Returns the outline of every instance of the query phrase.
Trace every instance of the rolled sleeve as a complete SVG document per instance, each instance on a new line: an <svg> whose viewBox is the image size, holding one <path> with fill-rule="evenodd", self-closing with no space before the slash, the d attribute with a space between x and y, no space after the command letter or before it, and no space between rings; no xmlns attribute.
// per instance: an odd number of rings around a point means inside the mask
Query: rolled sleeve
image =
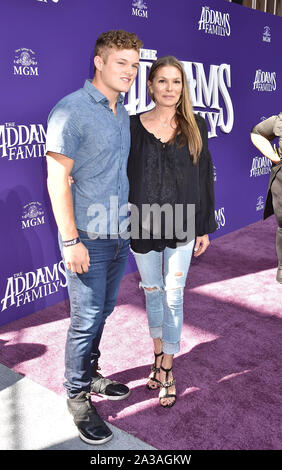
<svg viewBox="0 0 282 470"><path fill-rule="evenodd" d="M74 160L75 160L81 139L81 131L79 127L79 121L78 117L73 109L64 108L63 106L58 106L53 109L50 114L48 119L48 123L46 141L46 154L48 151L62 154Z"/></svg>
<svg viewBox="0 0 282 470"><path fill-rule="evenodd" d="M264 137L270 141L274 139L276 136L274 132L274 127L277 116L275 115L268 118L254 126L251 131L251 134L255 134L260 135Z"/></svg>

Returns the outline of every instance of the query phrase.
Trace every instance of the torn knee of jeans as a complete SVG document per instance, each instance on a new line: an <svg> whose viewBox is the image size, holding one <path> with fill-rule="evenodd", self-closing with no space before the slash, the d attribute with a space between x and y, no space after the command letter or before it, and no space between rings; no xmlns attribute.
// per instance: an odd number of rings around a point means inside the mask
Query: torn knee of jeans
<svg viewBox="0 0 282 470"><path fill-rule="evenodd" d="M148 286L141 283L139 283L139 287L144 289L147 292L162 291L163 289L162 287L158 286Z"/></svg>
<svg viewBox="0 0 282 470"><path fill-rule="evenodd" d="M183 272L177 272L176 274L175 272L175 277L182 277L183 276Z"/></svg>
<svg viewBox="0 0 282 470"><path fill-rule="evenodd" d="M165 289L167 293L167 296L173 296L178 295L178 291L180 291L180 294L183 298L184 291L184 287L180 286L172 287L167 287L166 285Z"/></svg>

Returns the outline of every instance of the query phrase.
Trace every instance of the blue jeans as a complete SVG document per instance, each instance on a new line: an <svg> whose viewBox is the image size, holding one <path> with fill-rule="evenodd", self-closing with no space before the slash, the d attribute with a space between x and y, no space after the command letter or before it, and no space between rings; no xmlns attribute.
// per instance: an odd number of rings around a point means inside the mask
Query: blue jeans
<svg viewBox="0 0 282 470"><path fill-rule="evenodd" d="M106 320L114 309L122 277L124 273L128 257L129 247L129 240L125 240L120 237L116 239L90 239L86 232L79 231L79 238L89 251L90 261L90 266L88 273L78 274L66 269L71 311L71 321L67 336L65 358L65 372L66 380L65 385L69 397L72 398L81 392L90 390L91 376L96 370L100 354L99 345Z"/></svg>
<svg viewBox="0 0 282 470"><path fill-rule="evenodd" d="M144 287L146 302L146 309L148 317L149 330L152 338L162 338L163 352L167 354L176 354L180 349L180 340L183 321L183 295L186 279L190 264L194 245L194 240L186 244L173 249L168 247L162 252L151 251L145 254L141 254L133 252L135 259L141 278L140 287ZM156 288L149 291L147 288Z"/></svg>

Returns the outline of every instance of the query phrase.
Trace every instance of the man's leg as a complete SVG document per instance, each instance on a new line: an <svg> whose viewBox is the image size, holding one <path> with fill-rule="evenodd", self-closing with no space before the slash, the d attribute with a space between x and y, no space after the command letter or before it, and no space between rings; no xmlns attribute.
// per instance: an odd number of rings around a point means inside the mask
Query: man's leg
<svg viewBox="0 0 282 470"><path fill-rule="evenodd" d="M81 240L88 249L90 258L90 265L88 273L78 274L67 271L69 292L71 307L71 322L68 333L66 347L66 386L68 394L68 408L71 413L78 428L80 437L89 444L101 444L106 442L112 437L112 433L98 414L90 399L91 369L91 353L93 340L99 335L104 321L103 315L106 291L107 277L107 270L114 253L113 247L105 240L89 240L86 234L80 233Z"/></svg>
<svg viewBox="0 0 282 470"><path fill-rule="evenodd" d="M82 391L90 392L91 372L90 361L92 345L94 339L100 330L103 323L103 314L106 290L107 262L96 264L90 255L90 267L88 272L81 275L76 273L68 272L68 285L71 309L71 321L68 332L66 346L66 381L65 385L67 390L68 396L72 398Z"/></svg>
<svg viewBox="0 0 282 470"><path fill-rule="evenodd" d="M100 356L99 345L105 323L108 316L113 312L118 294L121 282L126 266L129 250L129 240L124 240L120 238L116 242L115 254L108 268L103 316L104 320L100 327L98 333L94 339L92 344L91 361L91 374L93 378L91 386L91 392L100 394L109 399L114 400L120 400L126 398L130 392L127 386L104 378L98 371L98 360Z"/></svg>

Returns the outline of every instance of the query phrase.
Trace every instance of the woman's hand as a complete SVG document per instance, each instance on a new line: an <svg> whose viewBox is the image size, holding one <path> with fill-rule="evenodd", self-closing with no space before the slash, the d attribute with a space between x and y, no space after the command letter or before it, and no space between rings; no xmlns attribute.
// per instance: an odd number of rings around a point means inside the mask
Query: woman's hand
<svg viewBox="0 0 282 470"><path fill-rule="evenodd" d="M210 244L209 238L208 234L205 234L205 235L197 237L196 238L196 242L194 248L194 256L197 257L204 253Z"/></svg>

